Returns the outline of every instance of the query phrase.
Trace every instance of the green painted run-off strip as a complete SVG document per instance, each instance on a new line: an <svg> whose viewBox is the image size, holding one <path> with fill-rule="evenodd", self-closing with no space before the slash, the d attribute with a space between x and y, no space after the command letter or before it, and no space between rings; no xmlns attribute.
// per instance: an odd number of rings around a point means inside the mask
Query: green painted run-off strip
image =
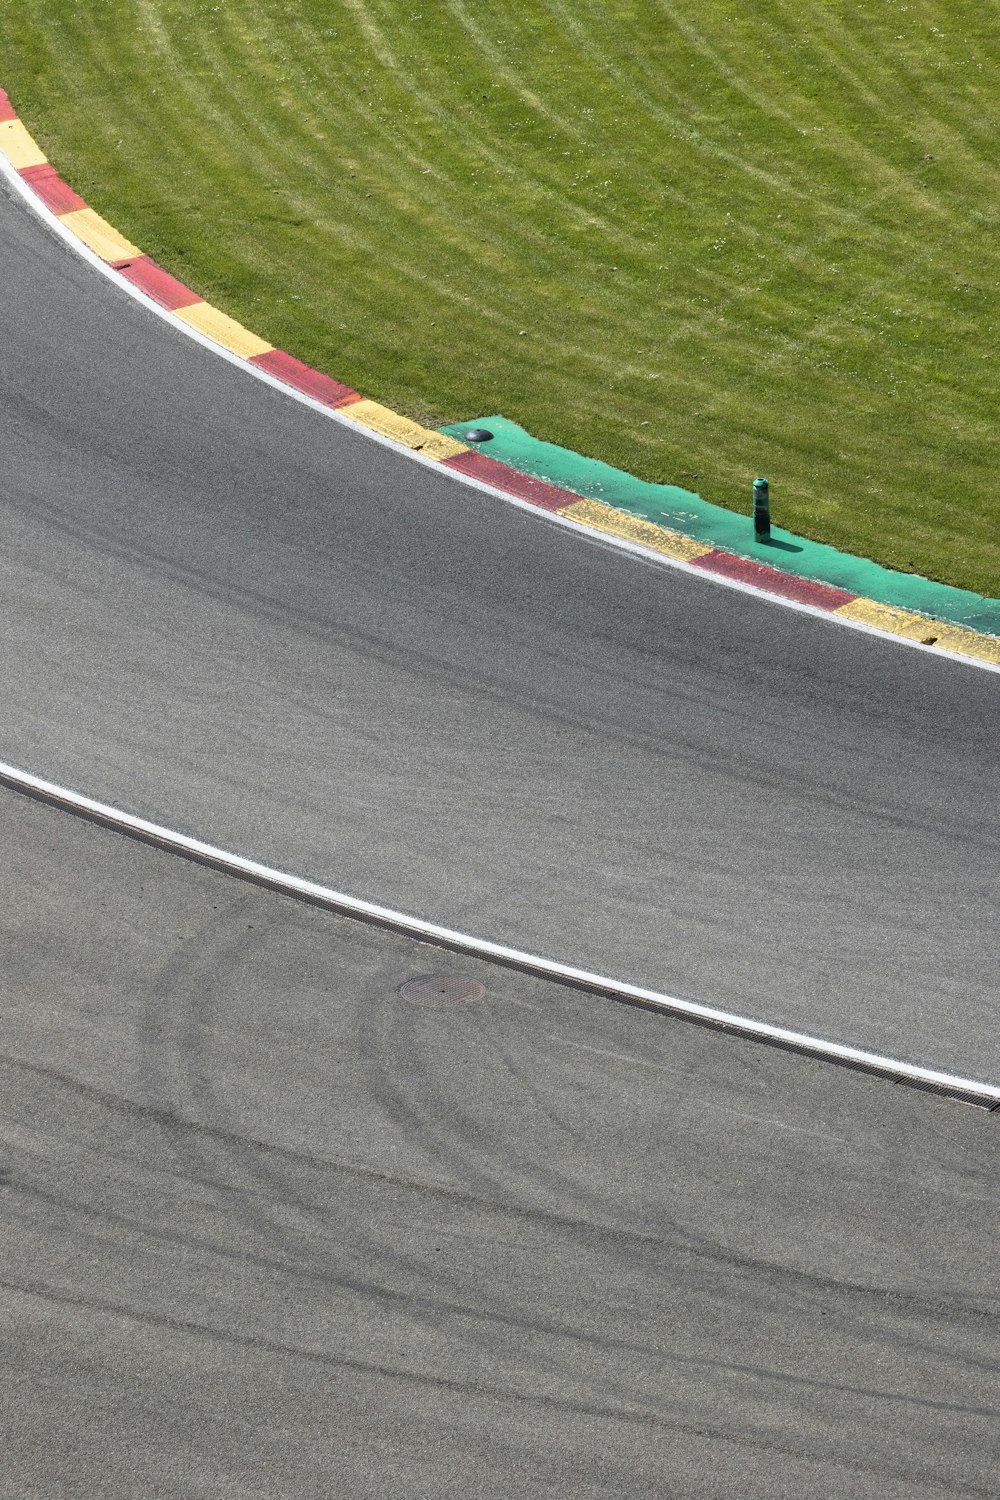
<svg viewBox="0 0 1000 1500"><path fill-rule="evenodd" d="M756 542L751 519L719 507L682 488L643 481L603 463L535 438L516 424L496 415L447 426L439 430L461 440L468 429L482 426L494 434L492 440L475 446L482 452L522 472L697 539L716 548L764 563L786 573L839 587L859 596L1000 636L1000 601L910 574L900 573L772 526L770 542ZM773 495L773 508L780 510L780 487Z"/></svg>

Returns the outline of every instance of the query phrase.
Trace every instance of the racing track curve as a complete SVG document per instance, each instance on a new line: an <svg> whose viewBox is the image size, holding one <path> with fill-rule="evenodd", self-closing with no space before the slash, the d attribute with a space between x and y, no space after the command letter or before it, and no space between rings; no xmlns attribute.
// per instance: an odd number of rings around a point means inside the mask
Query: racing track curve
<svg viewBox="0 0 1000 1500"><path fill-rule="evenodd" d="M278 1496L426 1500L681 1500L993 1500L997 1492L999 1257L994 1115L875 1079L437 951L239 883L0 789L4 961L0 975L0 1207L4 1228L0 1291L4 1360L0 1496L22 1499L271 1500ZM402 984L442 970L479 979L487 993L471 1004L430 1010L406 1003Z"/></svg>
<svg viewBox="0 0 1000 1500"><path fill-rule="evenodd" d="M0 201L2 453L0 477L3 758L51 779L264 861L463 930L672 993L934 1067L1000 1082L995 921L1000 873L997 787L998 679L629 558L464 488L271 391L152 318L78 260L5 191Z"/></svg>
<svg viewBox="0 0 1000 1500"><path fill-rule="evenodd" d="M923 1500L996 1493L998 1219L992 1162L997 1116L430 949L241 884L0 790L2 1304L5 1373L0 1495L142 1497L317 1495L475 1497ZM325 422L169 332L95 277L14 204L0 198L0 589L3 758L194 833L466 928L802 1024L995 1075L990 928L996 893L995 677L817 623L581 542ZM403 981L456 967L486 985L480 1002L436 1011L407 1005Z"/></svg>

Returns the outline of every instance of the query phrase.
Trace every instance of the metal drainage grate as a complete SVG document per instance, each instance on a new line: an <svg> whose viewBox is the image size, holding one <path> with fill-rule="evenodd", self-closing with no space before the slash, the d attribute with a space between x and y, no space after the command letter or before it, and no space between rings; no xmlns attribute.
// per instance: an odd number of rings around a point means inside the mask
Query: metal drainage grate
<svg viewBox="0 0 1000 1500"><path fill-rule="evenodd" d="M485 986L469 977L450 975L438 975L410 980L401 986L399 995L409 1003L427 1008L450 1008L473 1002L487 994Z"/></svg>

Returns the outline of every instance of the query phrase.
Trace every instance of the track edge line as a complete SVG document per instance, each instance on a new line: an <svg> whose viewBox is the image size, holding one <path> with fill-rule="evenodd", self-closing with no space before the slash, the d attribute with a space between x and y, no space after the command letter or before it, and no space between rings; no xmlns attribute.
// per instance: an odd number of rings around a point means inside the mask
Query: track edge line
<svg viewBox="0 0 1000 1500"><path fill-rule="evenodd" d="M723 1032L982 1107L1000 1114L1000 1086L957 1076L808 1035L622 982L447 928L256 862L95 800L0 761L0 786L148 845L273 892L394 933L611 1000L668 1015Z"/></svg>

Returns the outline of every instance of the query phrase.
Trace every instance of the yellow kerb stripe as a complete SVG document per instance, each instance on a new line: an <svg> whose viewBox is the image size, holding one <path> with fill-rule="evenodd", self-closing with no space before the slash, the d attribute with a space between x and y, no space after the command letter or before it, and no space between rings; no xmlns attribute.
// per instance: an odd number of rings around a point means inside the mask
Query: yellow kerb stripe
<svg viewBox="0 0 1000 1500"><path fill-rule="evenodd" d="M46 163L47 159L27 130L19 119L0 122L0 150L17 170Z"/></svg>
<svg viewBox="0 0 1000 1500"><path fill-rule="evenodd" d="M207 302L200 302L175 311L175 316L219 344L246 359L271 351L274 347Z"/></svg>
<svg viewBox="0 0 1000 1500"><path fill-rule="evenodd" d="M687 561L703 556L714 550L711 546L648 521L617 510L600 502L583 499L559 511L561 515L603 532L624 538L678 560Z"/></svg>
<svg viewBox="0 0 1000 1500"><path fill-rule="evenodd" d="M435 432L371 400L363 399L340 408L340 414L411 448L440 461L468 451L467 446L446 435Z"/></svg>
<svg viewBox="0 0 1000 1500"><path fill-rule="evenodd" d="M1000 664L1000 638L959 626L943 622L871 600L858 598L839 607L834 614L927 644L932 644L939 649L994 663Z"/></svg>
<svg viewBox="0 0 1000 1500"><path fill-rule="evenodd" d="M84 208L60 216L61 222L73 231L93 252L106 261L111 262L138 257L142 252L123 236L92 209Z"/></svg>

